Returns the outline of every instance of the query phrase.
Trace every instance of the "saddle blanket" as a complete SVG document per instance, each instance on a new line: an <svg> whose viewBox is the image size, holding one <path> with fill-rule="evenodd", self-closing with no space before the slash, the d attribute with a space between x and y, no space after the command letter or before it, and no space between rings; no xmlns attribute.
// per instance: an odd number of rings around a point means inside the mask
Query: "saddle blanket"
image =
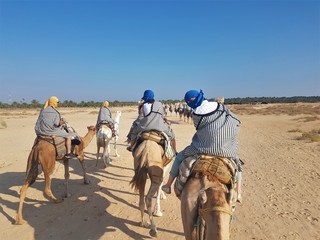
<svg viewBox="0 0 320 240"><path fill-rule="evenodd" d="M175 182L174 186L175 194L179 197L187 181L190 176L202 175L207 176L209 181L214 181L212 180L217 179L223 184L230 184L234 181L234 177L236 173L236 169L234 163L230 159L226 158L206 155L194 155L196 156L191 156L184 159L179 168L179 174Z"/></svg>
<svg viewBox="0 0 320 240"><path fill-rule="evenodd" d="M56 156L58 159L63 158L63 157L66 153L65 138L56 136L52 136L38 135L35 140L34 145L34 146L36 145L42 140L46 141L54 145L54 146L56 150Z"/></svg>
<svg viewBox="0 0 320 240"><path fill-rule="evenodd" d="M177 155L172 147L171 142L169 138L166 133L162 132L152 131L148 131L146 132L142 132L141 137L140 135L141 140L150 140L155 142L159 144L164 150L164 155L163 162L164 166L168 165L174 158Z"/></svg>

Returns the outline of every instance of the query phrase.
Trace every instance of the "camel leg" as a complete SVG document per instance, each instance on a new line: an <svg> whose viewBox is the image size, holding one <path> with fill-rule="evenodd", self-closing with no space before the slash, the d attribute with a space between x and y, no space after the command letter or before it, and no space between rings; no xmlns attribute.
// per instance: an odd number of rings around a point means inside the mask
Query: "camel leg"
<svg viewBox="0 0 320 240"><path fill-rule="evenodd" d="M107 152L106 158L108 165L111 161L110 156L110 146L109 141L106 147L106 154Z"/></svg>
<svg viewBox="0 0 320 240"><path fill-rule="evenodd" d="M25 219L24 221L22 213L23 211L23 206L24 200L26 196L26 192L29 186L29 183L25 183L22 187L20 193L20 199L18 211L16 218L15 224L20 225L24 224L25 223Z"/></svg>
<svg viewBox="0 0 320 240"><path fill-rule="evenodd" d="M200 181L197 179L190 179L186 184L181 194L181 214L184 231L186 240L193 240L195 236L195 229L194 227L197 219L198 211L198 198L199 192L201 188Z"/></svg>
<svg viewBox="0 0 320 240"><path fill-rule="evenodd" d="M104 147L103 145L103 153L102 157L104 165L104 168L108 167L107 166L107 161L108 163L107 158L107 147L106 142Z"/></svg>
<svg viewBox="0 0 320 240"><path fill-rule="evenodd" d="M50 199L56 203L60 203L63 201L61 200L56 198L53 194L51 190L51 180L50 175L48 171L44 171L45 183L45 188L44 192L46 196L47 195Z"/></svg>
<svg viewBox="0 0 320 240"><path fill-rule="evenodd" d="M149 227L151 228L149 232L149 234L153 237L157 237L157 229L156 224L153 217L152 206L152 199L155 194L159 189L160 185L156 183L151 183L151 185L145 200L148 213L150 221L151 226Z"/></svg>
<svg viewBox="0 0 320 240"><path fill-rule="evenodd" d="M145 223L144 217L145 201L144 202L145 187L146 181L142 183L141 184L139 187L139 206L141 217L141 221L140 226L145 227L149 227L149 225L146 221Z"/></svg>
<svg viewBox="0 0 320 240"><path fill-rule="evenodd" d="M81 165L83 172L83 180L84 184L90 184L90 182L87 178L86 167L86 165L83 158L82 161L79 157L78 159Z"/></svg>
<svg viewBox="0 0 320 240"><path fill-rule="evenodd" d="M162 190L163 181L162 180L160 187L160 199L165 199L167 198L165 194ZM165 175L167 171L169 168L170 165L171 167L171 164L166 165L163 169L163 180L165 177Z"/></svg>
<svg viewBox="0 0 320 240"><path fill-rule="evenodd" d="M98 165L99 158L100 150L100 146L97 146L97 150L96 159L96 168ZM99 145L99 143L96 144Z"/></svg>
<svg viewBox="0 0 320 240"><path fill-rule="evenodd" d="M62 162L64 162L65 172L65 196L66 198L71 196L71 195L68 190L68 184L70 175L69 172L69 160L66 159Z"/></svg>
<svg viewBox="0 0 320 240"><path fill-rule="evenodd" d="M117 157L121 156L118 154L117 148L117 144L118 136L115 136L114 140L114 144L115 156Z"/></svg>
<svg viewBox="0 0 320 240"><path fill-rule="evenodd" d="M160 201L162 194L165 196L162 190L161 191L161 187L163 183L162 182L158 190L157 191L156 201L154 209L153 215L159 217L163 216L161 209L160 202Z"/></svg>
<svg viewBox="0 0 320 240"><path fill-rule="evenodd" d="M162 190L163 181L161 181L160 186L157 192L156 202L154 212L154 216L160 217L163 216L161 209L160 202L161 199L166 199L166 195L165 194ZM165 175L169 165L168 165L164 167L163 172L163 178L162 178L163 180Z"/></svg>

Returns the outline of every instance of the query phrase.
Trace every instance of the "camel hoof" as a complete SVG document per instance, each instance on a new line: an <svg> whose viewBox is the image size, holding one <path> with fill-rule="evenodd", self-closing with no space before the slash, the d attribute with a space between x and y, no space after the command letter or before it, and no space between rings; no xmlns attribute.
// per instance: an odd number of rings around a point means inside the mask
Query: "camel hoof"
<svg viewBox="0 0 320 240"><path fill-rule="evenodd" d="M72 196L70 193L67 193L65 196L65 198L68 198Z"/></svg>
<svg viewBox="0 0 320 240"><path fill-rule="evenodd" d="M62 203L63 201L63 199L53 199L54 203Z"/></svg>
<svg viewBox="0 0 320 240"><path fill-rule="evenodd" d="M23 219L17 218L14 224L17 225L23 225L25 222L25 220Z"/></svg>
<svg viewBox="0 0 320 240"><path fill-rule="evenodd" d="M115 155L116 157L120 157L120 155L118 154Z"/></svg>
<svg viewBox="0 0 320 240"><path fill-rule="evenodd" d="M91 183L90 180L84 180L84 182L83 183L87 185Z"/></svg>
<svg viewBox="0 0 320 240"><path fill-rule="evenodd" d="M151 235L149 236L156 237L157 237L157 230L155 229L150 229L149 234Z"/></svg>
<svg viewBox="0 0 320 240"><path fill-rule="evenodd" d="M142 227L149 228L150 226L151 225L147 222L141 222L140 225Z"/></svg>
<svg viewBox="0 0 320 240"><path fill-rule="evenodd" d="M154 216L158 217L162 217L163 215L164 214L160 211L156 211L158 212L154 212L153 215Z"/></svg>

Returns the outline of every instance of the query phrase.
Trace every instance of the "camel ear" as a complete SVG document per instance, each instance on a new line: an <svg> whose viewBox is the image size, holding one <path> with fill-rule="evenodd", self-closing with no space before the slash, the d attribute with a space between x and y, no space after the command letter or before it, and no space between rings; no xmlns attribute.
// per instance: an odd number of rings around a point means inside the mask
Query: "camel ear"
<svg viewBox="0 0 320 240"><path fill-rule="evenodd" d="M205 189L201 189L199 193L198 199L199 197L200 204L205 204L207 201L207 193L206 195Z"/></svg>

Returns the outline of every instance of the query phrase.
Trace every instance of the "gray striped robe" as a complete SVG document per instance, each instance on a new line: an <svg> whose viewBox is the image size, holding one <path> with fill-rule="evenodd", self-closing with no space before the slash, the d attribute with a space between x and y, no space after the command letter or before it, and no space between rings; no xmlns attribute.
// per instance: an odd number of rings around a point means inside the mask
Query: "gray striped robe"
<svg viewBox="0 0 320 240"><path fill-rule="evenodd" d="M239 132L240 124L240 120L228 109L222 104L218 103L217 109L213 111L203 115L193 113L193 118L194 124L197 130L192 139L192 143L183 150L183 155L187 157L197 154L205 154L224 157L236 158L237 156L238 147L237 136Z"/></svg>

